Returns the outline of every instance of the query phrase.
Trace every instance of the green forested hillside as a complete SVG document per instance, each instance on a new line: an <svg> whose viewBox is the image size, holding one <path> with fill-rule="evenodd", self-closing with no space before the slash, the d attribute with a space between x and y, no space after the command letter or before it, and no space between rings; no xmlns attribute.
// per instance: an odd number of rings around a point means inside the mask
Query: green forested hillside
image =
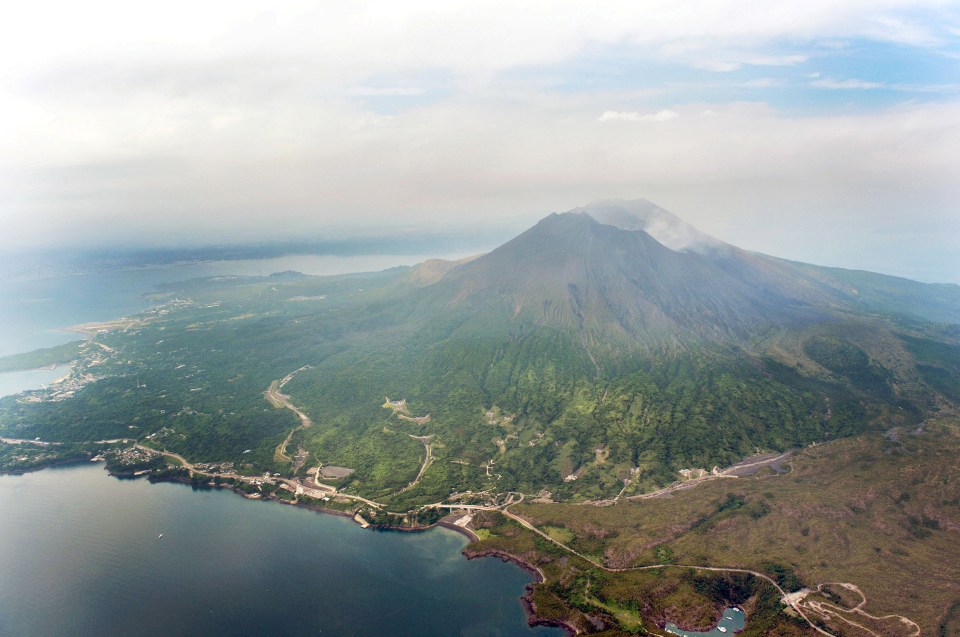
<svg viewBox="0 0 960 637"><path fill-rule="evenodd" d="M263 278L222 278L184 282L165 290L172 301L148 313L135 328L105 332L83 346L76 377L90 379L71 398L0 401L0 427L7 436L72 441L133 437L181 454L194 461L229 461L249 471L292 472L298 448L308 455L298 472L323 464L355 469L337 487L402 506L441 501L452 491L549 493L553 499L591 499L633 494L678 480L680 470L726 466L759 451L779 451L891 424L916 425L929 410L960 395L957 335L912 320L899 321L841 306L833 291L811 284L807 273L798 274L792 299L785 261L766 268L760 256L729 251L707 255L669 250L639 230L619 230L580 214L554 216L495 252L470 262L431 269L429 278L405 267L376 274L321 278L285 273ZM291 434L285 455L281 444L300 423L294 412L266 401L264 391L296 370L281 389L313 422ZM408 401L404 412L383 408L385 398ZM420 482L407 489L426 461Z"/></svg>
<svg viewBox="0 0 960 637"><path fill-rule="evenodd" d="M26 470L108 450L113 471L228 485L250 497L273 497L346 511L375 526L420 526L471 504L477 554L509 555L534 565L549 578L530 593L539 616L604 635L661 634L665 621L708 627L728 603L743 607L749 634L808 635L814 625L781 612L783 592L841 578L855 580L885 612L909 612L926 626L953 627L943 594L917 604L924 579L953 583L955 570L937 562L953 550L957 499L949 490L960 389L960 288L797 264L741 250L704 236L646 201L637 216L609 201L595 220L589 208L551 217L489 254L455 263L438 262L368 274L315 278L287 271L267 277L220 277L169 284L154 295L165 302L137 317L88 329L96 335L82 343L0 360L3 369L77 359L67 382L0 401L0 436L17 439L0 454L3 469ZM916 635L915 624L878 613L865 634ZM824 600L856 602L850 588L830 584L803 600L809 614ZM827 614L817 620L836 635L850 627ZM673 224L665 245L644 229Z"/></svg>

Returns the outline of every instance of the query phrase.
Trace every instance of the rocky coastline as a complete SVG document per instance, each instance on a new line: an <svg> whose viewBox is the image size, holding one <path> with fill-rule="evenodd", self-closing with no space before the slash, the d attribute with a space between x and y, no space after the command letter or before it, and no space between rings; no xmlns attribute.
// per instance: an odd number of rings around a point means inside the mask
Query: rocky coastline
<svg viewBox="0 0 960 637"><path fill-rule="evenodd" d="M462 554L469 560L490 557L496 557L506 562L512 562L532 574L535 578L535 583L545 583L545 577L541 569L520 557L500 549L472 549L468 546L463 549ZM554 618L544 617L538 614L533 597L534 589L534 584L528 584L525 588L525 594L520 598L527 616L528 626L546 626L562 628L571 635L580 634L580 630L568 622Z"/></svg>

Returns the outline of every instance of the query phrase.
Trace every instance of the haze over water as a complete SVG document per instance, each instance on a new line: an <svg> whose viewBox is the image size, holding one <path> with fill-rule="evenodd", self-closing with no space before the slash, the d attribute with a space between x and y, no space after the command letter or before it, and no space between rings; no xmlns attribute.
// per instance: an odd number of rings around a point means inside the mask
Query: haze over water
<svg viewBox="0 0 960 637"><path fill-rule="evenodd" d="M275 258L200 262L80 273L72 272L33 277L19 276L0 270L0 356L53 346L78 339L80 335L59 330L81 323L105 321L137 313L156 303L148 301L143 296L155 291L158 285L195 278L215 276L265 276L273 273L292 270L311 275L330 275L381 270L401 265L412 265L428 258L445 256L432 255L368 255L346 256L318 255L294 255ZM448 258L462 258L465 254L454 254Z"/></svg>
<svg viewBox="0 0 960 637"><path fill-rule="evenodd" d="M81 334L63 330L82 323L100 322L133 315L161 302L148 300L145 296L158 291L158 286L194 278L218 276L267 276L276 272L295 271L310 275L331 275L382 270L402 265L412 265L438 255L291 255L271 258L196 262L90 272L70 272L32 276L0 270L0 357L63 344L81 338ZM65 367L54 370L34 370L0 373L0 397L38 388L67 374ZM458 253L438 257L453 259L463 258L464 254Z"/></svg>

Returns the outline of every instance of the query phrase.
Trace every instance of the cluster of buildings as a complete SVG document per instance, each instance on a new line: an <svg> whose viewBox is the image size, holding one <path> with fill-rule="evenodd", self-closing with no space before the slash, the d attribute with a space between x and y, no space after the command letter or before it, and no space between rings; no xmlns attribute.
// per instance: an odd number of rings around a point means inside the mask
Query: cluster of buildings
<svg viewBox="0 0 960 637"><path fill-rule="evenodd" d="M224 462L216 463L212 462L210 463L197 463L193 466L198 470L210 473L221 473L232 472L236 465L232 462Z"/></svg>
<svg viewBox="0 0 960 637"><path fill-rule="evenodd" d="M126 447L115 451L114 455L120 465L135 465L144 463L153 459L160 455L159 452L137 447Z"/></svg>

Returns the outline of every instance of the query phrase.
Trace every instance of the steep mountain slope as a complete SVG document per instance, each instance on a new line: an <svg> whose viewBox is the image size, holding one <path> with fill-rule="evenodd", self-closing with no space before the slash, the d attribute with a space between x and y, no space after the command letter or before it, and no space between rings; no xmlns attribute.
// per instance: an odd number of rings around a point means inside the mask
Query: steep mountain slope
<svg viewBox="0 0 960 637"><path fill-rule="evenodd" d="M695 252L708 257L711 264L756 285L777 286L787 296L813 303L826 303L855 311L877 312L945 323L960 323L960 286L953 284L926 284L902 278L869 272L825 267L790 261L746 251L706 235L665 210L646 200L614 200L600 202L573 210L585 213L603 223L627 230L643 230L671 249L683 252Z"/></svg>
<svg viewBox="0 0 960 637"><path fill-rule="evenodd" d="M316 461L357 470L339 485L402 507L446 497L451 490L546 491L561 499L610 497L626 487L626 495L677 480L679 470L730 464L759 449L774 451L894 425L915 426L934 410L952 409L960 394L960 289L800 264L742 250L699 233L649 202L607 202L550 217L487 255L457 263L436 262L370 275L193 281L170 287L171 294L194 302L171 307L130 331L96 336L112 351L124 351L123 357L99 363L93 372L109 375L61 402L0 403L0 428L12 437L75 440L163 432L165 444L194 461L221 460L247 464L250 470L293 471L275 451L289 433L288 451L300 447ZM296 370L283 389L316 425L290 433L300 423L288 412L264 411L263 390ZM385 396L406 399L411 413L395 415L381 408ZM415 487L405 488L422 467L425 436L430 436L430 463Z"/></svg>
<svg viewBox="0 0 960 637"><path fill-rule="evenodd" d="M628 202L608 201L547 217L531 229L488 254L464 264L430 265L431 281L440 281L416 299L434 312L473 314L467 323L552 327L577 330L584 342L602 350L604 343L627 349L668 349L687 342L704 341L742 344L772 331L828 320L877 313L937 322L960 323L960 286L924 284L888 276L801 264L740 249L704 234L646 200ZM411 278L426 278L425 265L411 273Z"/></svg>
<svg viewBox="0 0 960 637"><path fill-rule="evenodd" d="M849 307L857 311L873 312L937 323L960 323L960 287L955 284L926 284L903 278L862 271L832 268L792 262L785 262L792 268L822 282L835 290Z"/></svg>
<svg viewBox="0 0 960 637"><path fill-rule="evenodd" d="M695 252L678 252L665 247L642 230L625 230L596 221L586 213L553 214L523 234L486 255L451 271L428 293L435 305L445 300L448 310L472 313L474 322L552 326L557 329L576 330L598 347L604 342L631 349L668 349L672 345L703 340L716 342L742 341L775 325L794 324L823 316L823 310L811 304L802 294L789 294L787 284L756 268L718 267L709 257ZM825 289L817 297L825 307L833 296Z"/></svg>
<svg viewBox="0 0 960 637"><path fill-rule="evenodd" d="M607 202L550 217L492 252L464 264L430 265L430 285L417 267L406 277L422 286L407 296L406 325L421 375L438 379L437 388L456 386L459 395L515 413L560 450L544 448L538 457L539 466L549 466L560 475L587 467L598 480L644 466L663 482L682 464L726 462L757 448L780 448L854 433L872 424L913 423L953 393L956 363L929 356L930 347L909 341L904 323L927 343L956 337L920 321L932 312L960 321L960 287L921 285L875 274L858 293L850 291L849 273L791 262L742 250L704 235L648 202ZM501 460L506 471L538 451L508 448ZM924 303L886 305L902 288ZM433 404L444 399L420 385L419 395ZM600 467L593 457L599 448L610 454L608 466ZM529 461L517 465L514 475L531 474ZM657 233L676 249L660 244L645 228Z"/></svg>

